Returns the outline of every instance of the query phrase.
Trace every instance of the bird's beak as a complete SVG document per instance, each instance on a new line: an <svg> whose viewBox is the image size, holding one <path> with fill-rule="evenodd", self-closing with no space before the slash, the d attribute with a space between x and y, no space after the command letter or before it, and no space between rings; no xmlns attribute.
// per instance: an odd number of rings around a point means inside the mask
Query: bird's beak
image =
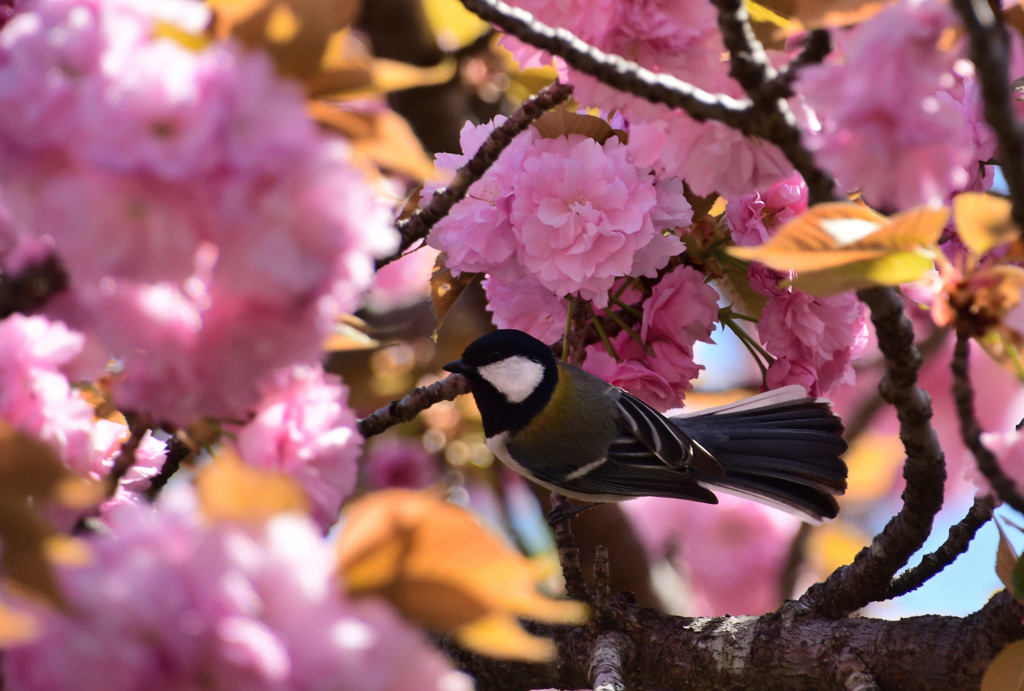
<svg viewBox="0 0 1024 691"><path fill-rule="evenodd" d="M460 359L450 362L443 366L443 369L449 372L467 375L475 371L472 367L468 366Z"/></svg>

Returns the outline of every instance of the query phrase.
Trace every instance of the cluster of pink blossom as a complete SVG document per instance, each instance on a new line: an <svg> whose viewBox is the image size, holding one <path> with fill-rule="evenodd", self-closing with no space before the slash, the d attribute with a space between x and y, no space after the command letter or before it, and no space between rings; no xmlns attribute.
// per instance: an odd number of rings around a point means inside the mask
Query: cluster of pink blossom
<svg viewBox="0 0 1024 691"><path fill-rule="evenodd" d="M653 289L651 296L644 301L639 333L621 332L611 342L615 355L608 352L604 344L599 343L589 346L583 368L634 394L662 411L677 407L702 367L694 362L693 347L697 340L711 342L710 336L718 317L718 293L704 282L702 273L690 267L681 266L666 275Z"/></svg>
<svg viewBox="0 0 1024 691"><path fill-rule="evenodd" d="M117 405L180 425L202 416L241 417L259 396L261 380L280 367L315 359L332 316L356 306L359 293L371 284L374 256L392 248L397 237L360 173L350 164L347 144L319 132L305 112L302 88L279 77L267 56L230 43L211 41L199 48L173 37L201 31L210 18L203 4L176 0L25 0L0 33L0 239L0 268L11 274L53 253L68 275L69 290L45 308L120 360L124 372L112 384Z"/></svg>
<svg viewBox="0 0 1024 691"><path fill-rule="evenodd" d="M120 451L120 442L129 435L127 425L95 418L92 407L70 384L64 368L74 367L74 360L81 354L84 338L59 322L52 322L43 317L15 314L0 322L0 421L51 446L65 464L74 471L98 479L107 475ZM117 500L128 499L128 493L144 489L162 465L166 455L166 445L146 433L136 452L136 462L125 478ZM76 517L55 510L51 517L63 524L72 525Z"/></svg>
<svg viewBox="0 0 1024 691"><path fill-rule="evenodd" d="M264 691L316 690L341 687L385 691L412 689L468 689L468 683L425 643L423 634L400 619L387 603L371 598L348 600L334 571L333 552L314 523L302 515L280 514L255 527L223 522L206 526L197 517L194 498L186 486L170 488L156 509L123 505L110 513L109 533L89 539L94 559L89 566L62 569L61 581L71 612L40 611L44 630L37 640L4 651L2 669L6 687L17 691L93 690L250 689Z"/></svg>
<svg viewBox="0 0 1024 691"><path fill-rule="evenodd" d="M575 294L601 308L608 304L608 292L615 280L626 275L652 277L684 248L677 237L663 233L666 229L689 224L692 214L679 180L659 179L633 161L626 146L614 135L602 143L582 134L571 134L548 138L531 128L508 147L488 172L470 187L468 196L435 226L427 242L447 253L447 266L454 272L485 272L506 283L527 278L558 298ZM462 132L462 155L443 154L436 157L439 170L454 170L474 154L488 134L504 120L499 118L479 128L467 123ZM491 284L491 292L500 302L501 284Z"/></svg>
<svg viewBox="0 0 1024 691"><path fill-rule="evenodd" d="M991 134L983 123L972 67L961 59L962 44L945 49L942 44L958 24L953 8L940 0L907 0L890 6L847 32L835 32L838 61L802 69L797 87L819 119L821 127L809 134L808 144L820 162L848 188L860 190L869 205L891 211L927 203L945 203L953 192L981 183L979 163L988 159L994 150Z"/></svg>
<svg viewBox="0 0 1024 691"><path fill-rule="evenodd" d="M356 483L357 465L362 439L355 428L356 416L347 406L347 389L336 376L325 374L320 366L296 366L278 371L264 383L262 398L256 408L253 419L236 431L238 451L244 461L255 467L284 473L295 479L308 496L313 517L325 531L337 521L342 502L352 493Z"/></svg>
<svg viewBox="0 0 1024 691"><path fill-rule="evenodd" d="M841 385L854 383L852 361L860 355L868 341L866 308L853 294L847 293L819 299L793 288L780 288L778 284L786 275L756 263L750 266L749 279L754 291L768 298L758 321L759 338L775 359L767 372L767 386L772 389L791 384L801 384L814 396L832 393ZM807 186L798 174L773 185L765 191L731 198L727 207L726 219L736 245L746 246L762 244L782 225L807 210L808 200Z"/></svg>
<svg viewBox="0 0 1024 691"><path fill-rule="evenodd" d="M517 0L513 3L533 13L540 21L569 30L601 50L622 56L656 72L669 74L710 92L742 97L740 86L728 76L729 65L720 59L725 50L713 4L696 0L603 0L596 9L592 3L575 0L548 2L541 0ZM698 122L679 111L673 111L612 88L556 61L564 78L574 85L574 97L581 103L608 111L621 110L632 122L629 147L637 162L662 174L685 179L694 192L703 196L717 191L728 196L766 187L791 173L792 167L778 148L716 122ZM530 65L552 60L549 56L511 38L502 39L520 63Z"/></svg>

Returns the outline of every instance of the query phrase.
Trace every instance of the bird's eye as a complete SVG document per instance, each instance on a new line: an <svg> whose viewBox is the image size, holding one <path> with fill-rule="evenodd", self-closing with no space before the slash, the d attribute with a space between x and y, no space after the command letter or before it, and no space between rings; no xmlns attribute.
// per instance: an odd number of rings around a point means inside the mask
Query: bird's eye
<svg viewBox="0 0 1024 691"><path fill-rule="evenodd" d="M502 355L500 350L492 348L485 352L485 358L486 362L491 363L495 362L501 359Z"/></svg>

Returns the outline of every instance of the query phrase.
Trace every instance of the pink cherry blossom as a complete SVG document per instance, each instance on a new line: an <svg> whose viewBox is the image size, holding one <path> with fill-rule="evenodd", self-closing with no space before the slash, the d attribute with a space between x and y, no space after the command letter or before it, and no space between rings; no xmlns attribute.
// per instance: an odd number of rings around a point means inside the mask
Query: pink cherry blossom
<svg viewBox="0 0 1024 691"><path fill-rule="evenodd" d="M466 198L456 205L447 216L435 225L428 239L430 246L447 253L446 266L457 275L463 272L485 272L507 280L516 280L523 275L520 266L513 259L518 248L511 224L510 217L514 178L521 169L526 152L536 135L532 128L517 137L502 153L481 179L471 184ZM437 154L436 166L449 176L472 157L493 130L508 119L499 115L491 122L477 127L468 122L463 128L460 135L462 154ZM440 185L428 183L423 190L425 196L439 189Z"/></svg>
<svg viewBox="0 0 1024 691"><path fill-rule="evenodd" d="M639 163L652 166L659 173L685 179L695 194L706 195L716 192L727 197L748 194L755 190L764 189L790 176L793 171L792 165L775 145L753 137L749 137L721 123L711 121L699 123L682 114L674 114L664 119L633 123L629 148Z"/></svg>
<svg viewBox="0 0 1024 691"><path fill-rule="evenodd" d="M189 688L315 691L342 683L372 690L464 688L438 653L427 647L421 633L402 622L388 605L372 599L352 601L343 594L333 569L332 549L321 538L317 526L304 516L282 514L250 529L230 523L203 525L195 516L194 502L185 487L169 488L158 510L123 504L109 515L109 533L89 538L95 563L62 571L61 579L72 613L42 612L43 636L29 644L5 650L2 663L5 682L13 689L28 691L115 689L158 691Z"/></svg>
<svg viewBox="0 0 1024 691"><path fill-rule="evenodd" d="M824 298L817 298L789 287L770 297L758 322L760 339L770 353L777 358L769 372L770 383L772 387L798 383L804 385L812 395L827 395L842 385L852 384L855 379L851 361L864 349L868 339L866 308L853 294L846 293Z"/></svg>
<svg viewBox="0 0 1024 691"><path fill-rule="evenodd" d="M492 321L498 328L510 328L524 331L546 343L551 343L561 338L566 326L568 307L566 300L562 299L531 277L526 277L513 282L509 282L490 276L482 283L488 300L488 309L492 314Z"/></svg>
<svg viewBox="0 0 1024 691"><path fill-rule="evenodd" d="M740 246L748 246L764 244L772 235L774 230L808 210L808 188L798 173L769 187L766 191L743 195L729 200L726 216L733 241Z"/></svg>
<svg viewBox="0 0 1024 691"><path fill-rule="evenodd" d="M607 292L616 278L631 273L635 253L650 243L656 234L650 214L658 199L651 177L642 175L628 157L626 148L613 137L603 144L582 135L571 134L566 137L538 139L528 151L514 185L511 218L518 245L518 258L523 267L541 283L560 297L577 293L600 308L607 304Z"/></svg>
<svg viewBox="0 0 1024 691"><path fill-rule="evenodd" d="M347 406L347 390L337 377L325 374L319 367L297 367L277 373L265 389L253 420L237 430L238 449L244 461L258 468L283 472L294 478L308 495L314 517L325 530L336 522L342 501L349 496L355 487L357 472L356 462L362 440L355 428L356 416Z"/></svg>
<svg viewBox="0 0 1024 691"><path fill-rule="evenodd" d="M653 370L648 363L640 359L625 359L618 361L606 352L601 343L587 347L587 355L582 366L586 370L610 383L631 393L657 409L663 411L679 407L680 399L671 383L664 377Z"/></svg>
<svg viewBox="0 0 1024 691"><path fill-rule="evenodd" d="M649 299L644 302L640 336L647 344L663 339L689 351L697 340L711 342L710 336L718 317L718 292L704 281L704 275L692 267L682 266L669 273L655 286Z"/></svg>

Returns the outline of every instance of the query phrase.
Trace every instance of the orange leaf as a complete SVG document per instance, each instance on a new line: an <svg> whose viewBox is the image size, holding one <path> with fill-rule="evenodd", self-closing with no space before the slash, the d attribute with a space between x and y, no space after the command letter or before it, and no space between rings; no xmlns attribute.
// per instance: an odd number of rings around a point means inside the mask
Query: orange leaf
<svg viewBox="0 0 1024 691"><path fill-rule="evenodd" d="M41 625L37 619L26 612L15 609L0 601L0 649L30 642L38 638L42 631Z"/></svg>
<svg viewBox="0 0 1024 691"><path fill-rule="evenodd" d="M11 586L61 608L65 603L52 570L52 556L72 554L67 550L60 550L61 543L53 527L39 515L38 509L42 503L55 502L73 508L87 508L99 502L104 496L102 483L76 476L63 464L49 445L29 436L15 431L5 424L0 424L0 540L4 548L0 551L0 568Z"/></svg>
<svg viewBox="0 0 1024 691"><path fill-rule="evenodd" d="M471 513L419 491L387 490L364 497L350 508L338 545L339 572L345 588L351 595L371 594L385 597L410 620L433 630L454 633L467 646L483 654L516 659L548 660L554 649L521 631L519 636L498 635L518 628L517 617L553 623L580 623L586 618L586 607L580 602L547 598L535 590L540 574L534 565L481 527Z"/></svg>
<svg viewBox="0 0 1024 691"><path fill-rule="evenodd" d="M206 466L197 473L196 486L201 512L210 521L261 522L280 512L289 511L307 512L309 508L309 501L304 492L293 479L282 473L261 470L245 464L233 449L224 449Z"/></svg>
<svg viewBox="0 0 1024 691"><path fill-rule="evenodd" d="M749 261L759 261L779 271L795 270L798 274L796 286L818 295L825 295L870 285L894 285L916 279L932 265L931 258L949 215L947 209L915 208L889 219L860 204L837 202L816 205L800 216L783 225L766 244L756 247L730 247L727 251L734 256Z"/></svg>
<svg viewBox="0 0 1024 691"><path fill-rule="evenodd" d="M980 691L1021 691L1024 687L1024 640L1019 640L1007 645L996 657L989 666L984 675L981 684Z"/></svg>
<svg viewBox="0 0 1024 691"><path fill-rule="evenodd" d="M481 274L462 273L457 277L453 276L451 272L445 265L446 253L442 252L437 258L434 271L430 280L430 298L437 321L437 330L443 323L445 318L463 292L471 286L474 281L481 277Z"/></svg>

